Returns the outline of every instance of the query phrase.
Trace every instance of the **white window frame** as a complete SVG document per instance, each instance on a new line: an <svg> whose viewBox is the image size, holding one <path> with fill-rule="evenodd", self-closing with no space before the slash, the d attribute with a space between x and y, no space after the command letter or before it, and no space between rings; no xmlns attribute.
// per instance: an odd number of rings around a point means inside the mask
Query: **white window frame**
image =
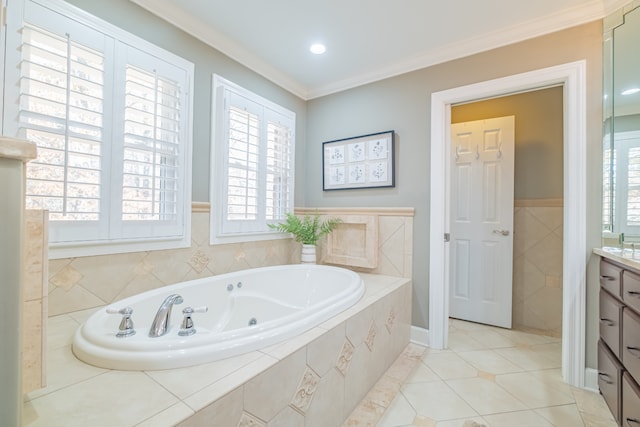
<svg viewBox="0 0 640 427"><path fill-rule="evenodd" d="M290 234L273 231L267 225L268 221L263 218L259 218L261 225L258 230L223 233L224 210L227 193L226 182L226 166L227 130L226 115L224 103L225 91L229 91L259 105L263 108L273 111L290 121L291 137L291 167L290 189L291 199L287 211L292 213L295 177L295 113L258 95L214 73L212 80L212 125L211 158L212 171L210 179L210 198L211 202L210 217L210 244L221 244L290 238Z"/></svg>
<svg viewBox="0 0 640 427"><path fill-rule="evenodd" d="M51 259L60 258L132 252L189 247L191 243L191 230L192 144L194 77L194 64L186 60L61 0L29 0L32 2L65 17L103 33L117 43L133 47L169 64L174 64L185 71L186 78L184 90L186 94L183 114L185 127L182 163L180 172L184 177L178 209L178 227L177 232L161 237L153 236L153 227L149 228L151 233L144 237L117 237L91 241L50 243L49 248L49 255ZM6 19L17 20L12 22L24 22L24 11L26 0L12 0L8 6ZM3 134L18 136L18 119L10 120L3 114L1 120ZM7 31L2 44L5 54L9 53L20 37ZM13 61L7 61L2 67L3 74L2 91L6 90L8 79L15 81L17 75L10 75L13 71L6 66ZM112 150L111 142L106 137L104 141L109 150ZM111 208L107 214L110 221L116 209ZM8 95L8 89L3 95L3 100ZM109 173L117 173L117 167ZM1 30L6 31L6 25ZM122 203L116 199L116 204ZM118 205L117 210L122 210Z"/></svg>

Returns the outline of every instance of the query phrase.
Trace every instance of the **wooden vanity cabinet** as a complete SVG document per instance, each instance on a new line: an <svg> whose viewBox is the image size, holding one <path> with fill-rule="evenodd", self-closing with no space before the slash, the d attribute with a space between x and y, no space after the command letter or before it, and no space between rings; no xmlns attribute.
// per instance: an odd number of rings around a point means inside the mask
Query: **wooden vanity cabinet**
<svg viewBox="0 0 640 427"><path fill-rule="evenodd" d="M622 382L622 423L618 425L629 427L633 427L640 426L640 388L637 383L628 372L624 372Z"/></svg>
<svg viewBox="0 0 640 427"><path fill-rule="evenodd" d="M621 360L620 351L621 326L624 304L603 289L600 290L599 309L600 313L599 318L599 325L600 337L617 358Z"/></svg>
<svg viewBox="0 0 640 427"><path fill-rule="evenodd" d="M622 267L611 263L604 259L601 259L600 264L600 284L601 288L607 291L612 295L620 299L622 297L621 293Z"/></svg>
<svg viewBox="0 0 640 427"><path fill-rule="evenodd" d="M625 304L629 307L633 308L635 311L640 312L640 275L629 271L624 270L623 273L622 285L621 290L622 294L622 298Z"/></svg>
<svg viewBox="0 0 640 427"><path fill-rule="evenodd" d="M619 426L640 427L640 368L640 271L622 264L618 264L603 257L600 262L600 298L599 302L600 338L598 345L598 387Z"/></svg>
<svg viewBox="0 0 640 427"><path fill-rule="evenodd" d="M609 407L617 423L620 425L620 419L622 400L620 395L623 367L604 342L601 340L598 344L598 385L602 395L606 403Z"/></svg>

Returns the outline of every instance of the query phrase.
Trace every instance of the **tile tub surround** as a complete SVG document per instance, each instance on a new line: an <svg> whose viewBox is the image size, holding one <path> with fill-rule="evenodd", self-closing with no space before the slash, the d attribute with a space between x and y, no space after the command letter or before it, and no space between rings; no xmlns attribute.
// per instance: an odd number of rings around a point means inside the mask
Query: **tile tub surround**
<svg viewBox="0 0 640 427"><path fill-rule="evenodd" d="M93 310L50 317L48 343L49 382L47 387L28 394L24 405L24 424L30 426L118 425L167 426L173 425L192 426L207 425L231 427L240 426L340 426L407 345L409 341L411 294L410 279L379 275L362 274L367 289L364 296L357 304L330 320L286 342L240 356L194 367L162 371L127 372L97 368L78 361L71 352L72 333Z"/></svg>
<svg viewBox="0 0 640 427"><path fill-rule="evenodd" d="M517 329L541 333L558 337L561 336L562 327L563 227L563 210L562 199L537 199L535 200L516 200L514 211L513 266L513 327Z"/></svg>
<svg viewBox="0 0 640 427"><path fill-rule="evenodd" d="M44 386L46 382L46 328L48 315L47 292L46 281L47 283L48 251L47 247L48 237L47 227L48 219L48 211L40 210L25 210L24 220L25 224L23 254L22 295L23 299L22 324L22 386L23 393L32 391Z"/></svg>
<svg viewBox="0 0 640 427"><path fill-rule="evenodd" d="M49 315L53 316L102 306L141 292L179 282L252 268L295 263L299 263L301 246L292 239L283 239L216 245L209 245L209 203L194 202L192 212L192 242L189 248L49 260L48 295ZM345 267L361 272L408 278L412 278L413 209L393 208L342 208L338 209L318 209L321 214L325 212L355 215L379 217L377 245L378 265L374 268ZM301 211L316 212L312 207Z"/></svg>
<svg viewBox="0 0 640 427"><path fill-rule="evenodd" d="M413 219L415 212L414 208L296 208L295 213L299 215L311 215L318 213L321 219L332 217L341 218L343 222L336 231L333 252L338 252L336 257L330 256L331 248L327 248L328 238L322 238L318 245L318 259L322 263L340 265L361 272L411 278L413 277ZM375 264L363 265L374 261L368 256L375 252ZM371 230L375 223L376 230Z"/></svg>

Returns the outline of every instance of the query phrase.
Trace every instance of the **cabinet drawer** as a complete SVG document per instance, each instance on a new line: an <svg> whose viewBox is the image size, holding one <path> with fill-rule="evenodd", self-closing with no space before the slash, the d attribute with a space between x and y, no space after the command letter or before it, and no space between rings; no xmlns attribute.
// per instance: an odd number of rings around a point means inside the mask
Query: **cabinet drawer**
<svg viewBox="0 0 640 427"><path fill-rule="evenodd" d="M629 271L624 270L622 278L622 297L624 302L630 307L639 312L640 312L640 275Z"/></svg>
<svg viewBox="0 0 640 427"><path fill-rule="evenodd" d="M622 337L621 360L623 364L633 377L640 378L640 316L639 316L627 307L623 308L622 333Z"/></svg>
<svg viewBox="0 0 640 427"><path fill-rule="evenodd" d="M623 304L616 299L607 292L601 289L599 301L599 313L600 322L599 329L601 338L608 346L617 358L620 358L620 341L622 314Z"/></svg>
<svg viewBox="0 0 640 427"><path fill-rule="evenodd" d="M621 284L622 268L619 267L601 258L600 265L600 283L601 287L605 289L616 297L621 298Z"/></svg>
<svg viewBox="0 0 640 427"><path fill-rule="evenodd" d="M621 408L622 403L621 394L621 381L623 369L621 365L613 354L601 340L598 344L598 385L601 393L616 421L620 424Z"/></svg>
<svg viewBox="0 0 640 427"><path fill-rule="evenodd" d="M640 426L640 389L628 372L624 372L622 382L622 419L620 425L627 427L636 427Z"/></svg>

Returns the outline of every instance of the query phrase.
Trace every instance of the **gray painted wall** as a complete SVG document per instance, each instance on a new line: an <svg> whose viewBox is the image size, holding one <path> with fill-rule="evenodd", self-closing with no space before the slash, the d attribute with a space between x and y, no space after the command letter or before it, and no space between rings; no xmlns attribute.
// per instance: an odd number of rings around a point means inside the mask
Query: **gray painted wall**
<svg viewBox="0 0 640 427"><path fill-rule="evenodd" d="M451 124L513 115L515 119L515 161L514 194L515 199L563 199L563 88L558 86L534 91L454 106L451 110Z"/></svg>
<svg viewBox="0 0 640 427"><path fill-rule="evenodd" d="M587 243L589 262L587 274L587 363L591 368L596 365L598 294L597 264L590 250L600 244L601 181L602 65L602 22L595 22L523 42L441 64L310 101L308 107L306 168L307 174L306 205L310 207L349 206L402 206L415 207L414 234L414 280L413 325L428 328L429 227L430 145L430 96L434 92L583 59L587 60L587 160L588 164L587 189ZM334 192L322 192L321 143L325 141L380 131L393 129L397 132L396 163L396 187L392 189L353 190Z"/></svg>

